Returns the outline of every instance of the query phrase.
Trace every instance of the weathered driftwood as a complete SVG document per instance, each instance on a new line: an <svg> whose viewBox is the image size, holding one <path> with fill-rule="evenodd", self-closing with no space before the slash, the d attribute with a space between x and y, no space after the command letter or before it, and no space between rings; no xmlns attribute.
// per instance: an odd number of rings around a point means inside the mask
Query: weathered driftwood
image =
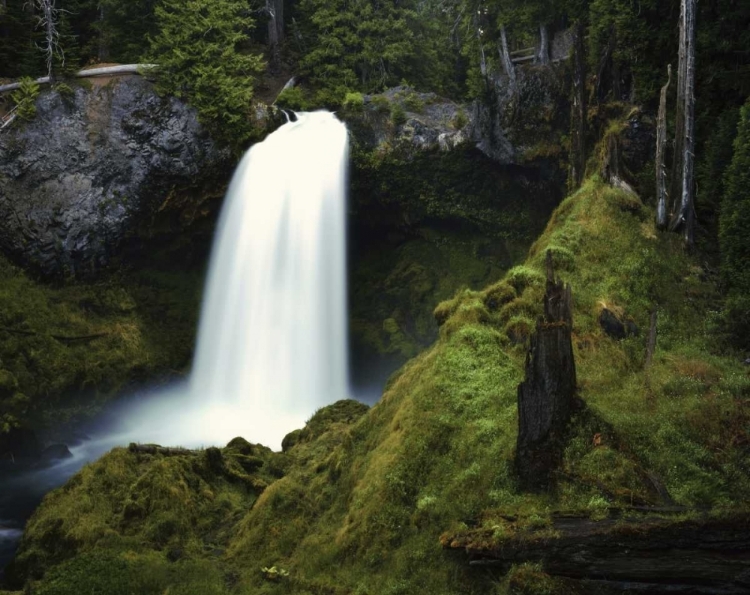
<svg viewBox="0 0 750 595"><path fill-rule="evenodd" d="M155 444L144 444L130 443L128 448L129 452L139 454L149 454L154 455L158 454L166 456L171 456L194 455L199 454L200 451L176 447L165 447Z"/></svg>
<svg viewBox="0 0 750 595"><path fill-rule="evenodd" d="M551 254L547 251L547 285L544 300L544 318L538 321L527 355L525 380L518 386L518 409L519 427L516 451L516 466L522 488L537 491L548 489L552 485L555 472L561 463L566 428L570 420L576 388L576 375L571 336L572 323L571 294L570 286L555 280Z"/></svg>
<svg viewBox="0 0 750 595"><path fill-rule="evenodd" d="M532 54L532 55L525 56L512 58L511 62L514 64L519 64L536 60L536 56Z"/></svg>
<svg viewBox="0 0 750 595"><path fill-rule="evenodd" d="M535 52L535 48L533 46L527 48L516 50L509 52L510 56L515 56L524 55Z"/></svg>
<svg viewBox="0 0 750 595"><path fill-rule="evenodd" d="M124 65L94 68L77 72L74 76L80 78L85 78L99 76L107 76L129 74L140 74L145 71L157 67L153 64L131 64ZM12 83L4 85L0 85L0 93L11 91L20 88L20 83ZM51 78L47 77L40 77L34 81L38 84L48 84Z"/></svg>
<svg viewBox="0 0 750 595"><path fill-rule="evenodd" d="M750 517L746 513L724 519L701 518L680 521L663 517L670 509L642 509L637 516L629 511L610 511L610 518L596 521L584 516L553 515L552 526L544 531L521 533L517 537L495 542L490 534L482 535L479 530L454 536L444 536L441 540L446 548L463 550L469 557L469 564L475 566L495 566L505 571L513 564L528 562L541 563L548 574L581 580L582 593L636 592L641 593L670 593L698 595L719 593L732 595L750 592ZM660 518L644 513L659 512Z"/></svg>
<svg viewBox="0 0 750 595"><path fill-rule="evenodd" d="M655 168L656 172L657 221L656 221L658 229L665 229L667 225L667 175L665 161L665 156L667 129L666 119L667 113L667 94L671 79L672 70L671 63L668 67L668 80L661 90L657 123Z"/></svg>

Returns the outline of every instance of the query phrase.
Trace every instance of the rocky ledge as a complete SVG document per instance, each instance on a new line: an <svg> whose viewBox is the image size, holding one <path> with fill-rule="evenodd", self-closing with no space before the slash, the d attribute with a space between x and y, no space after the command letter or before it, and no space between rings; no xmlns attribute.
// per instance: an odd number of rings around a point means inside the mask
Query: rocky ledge
<svg viewBox="0 0 750 595"><path fill-rule="evenodd" d="M149 225L156 214L170 207L186 194L205 196L220 196L234 162L229 151L217 145L199 123L195 111L177 99L158 96L150 82L134 74L78 87L72 93L44 92L36 102L37 116L29 122L18 122L0 134L0 249L46 276L89 276L104 267L128 235ZM188 218L199 208L194 200L190 202L192 213L180 212L179 217Z"/></svg>

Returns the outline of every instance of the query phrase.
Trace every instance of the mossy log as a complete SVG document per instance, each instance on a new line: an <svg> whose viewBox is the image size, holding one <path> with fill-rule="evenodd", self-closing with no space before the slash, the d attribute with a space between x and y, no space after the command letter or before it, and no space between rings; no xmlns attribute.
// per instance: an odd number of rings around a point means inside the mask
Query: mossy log
<svg viewBox="0 0 750 595"><path fill-rule="evenodd" d="M147 454L154 455L159 454L167 456L197 455L201 451L175 447L165 447L155 444L144 444L130 443L128 449L131 453L142 454Z"/></svg>
<svg viewBox="0 0 750 595"><path fill-rule="evenodd" d="M516 451L516 465L522 488L533 491L541 491L552 487L554 473L561 462L566 428L571 418L576 387L576 375L571 336L572 321L571 288L554 278L551 252L547 251L547 286L544 298L544 318L538 321L526 359L526 378L518 387L518 409L519 427Z"/></svg>
<svg viewBox="0 0 750 595"><path fill-rule="evenodd" d="M551 526L543 531L520 534L511 539L492 544L476 532L457 536L444 536L441 541L447 548L464 550L470 556L469 564L473 566L493 566L505 570L516 564L527 562L542 563L545 572L551 575L580 580L583 593L674 593L688 595L750 593L750 517L747 513L719 519L707 517L687 520L663 518L671 509L658 509L659 517L641 511L610 511L610 517L599 521L580 515L557 515L552 518Z"/></svg>

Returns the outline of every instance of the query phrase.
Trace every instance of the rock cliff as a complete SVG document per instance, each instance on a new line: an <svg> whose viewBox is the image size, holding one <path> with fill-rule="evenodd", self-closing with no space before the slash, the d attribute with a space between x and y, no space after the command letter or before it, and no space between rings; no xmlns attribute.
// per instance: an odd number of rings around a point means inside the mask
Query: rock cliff
<svg viewBox="0 0 750 595"><path fill-rule="evenodd" d="M157 96L151 83L138 76L125 76L76 88L73 94L63 95L55 91L43 93L37 101L37 116L30 122L18 122L0 135L0 248L15 259L46 276L90 276L105 266L125 240L137 233L146 233L158 214L170 211L185 221L197 216L203 198L220 196L234 161L229 151L216 145L198 121L195 111L179 100ZM184 201L186 195L194 200Z"/></svg>

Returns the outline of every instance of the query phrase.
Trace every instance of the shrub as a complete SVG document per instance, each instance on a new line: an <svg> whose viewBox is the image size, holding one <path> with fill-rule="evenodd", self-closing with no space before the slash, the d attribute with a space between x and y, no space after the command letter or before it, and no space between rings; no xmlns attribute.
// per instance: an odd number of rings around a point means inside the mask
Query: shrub
<svg viewBox="0 0 750 595"><path fill-rule="evenodd" d="M515 267L508 272L506 278L508 283L514 287L519 294L528 287L542 284L544 280L544 276L540 272L525 265L521 265Z"/></svg>
<svg viewBox="0 0 750 595"><path fill-rule="evenodd" d="M309 108L309 104L302 90L298 87L292 87L282 90L275 102L280 108L298 111L307 111Z"/></svg>
<svg viewBox="0 0 750 595"><path fill-rule="evenodd" d="M381 95L376 95L371 97L370 103L374 106L375 110L380 113L388 113L391 108L391 104L385 96Z"/></svg>
<svg viewBox="0 0 750 595"><path fill-rule="evenodd" d="M411 92L404 98L403 103L406 109L412 112L421 113L424 109L425 104L416 92Z"/></svg>
<svg viewBox="0 0 750 595"><path fill-rule="evenodd" d="M394 125L398 126L403 125L406 121L406 113L404 109L401 105L394 103L391 108L391 119Z"/></svg>
<svg viewBox="0 0 750 595"><path fill-rule="evenodd" d="M467 116L463 111L459 111L454 117L452 121L452 125L454 129L459 130L463 129L467 125L469 121Z"/></svg>
<svg viewBox="0 0 750 595"><path fill-rule="evenodd" d="M359 112L363 111L364 107L364 99L362 94L358 92L347 92L344 99L343 104L344 108L353 112Z"/></svg>
<svg viewBox="0 0 750 595"><path fill-rule="evenodd" d="M36 115L36 100L39 94L39 86L34 80L29 77L25 77L20 80L20 87L11 94L11 98L15 105L17 115L20 119L28 121L33 119Z"/></svg>

